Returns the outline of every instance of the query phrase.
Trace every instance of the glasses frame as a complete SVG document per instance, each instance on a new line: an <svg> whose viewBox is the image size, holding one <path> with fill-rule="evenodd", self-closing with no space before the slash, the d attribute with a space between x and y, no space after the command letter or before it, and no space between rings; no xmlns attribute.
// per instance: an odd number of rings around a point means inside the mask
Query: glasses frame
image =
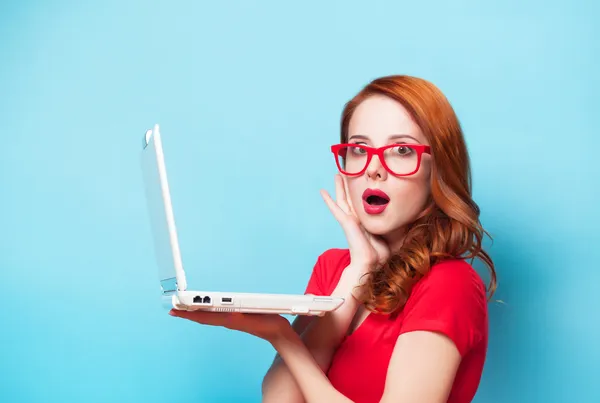
<svg viewBox="0 0 600 403"><path fill-rule="evenodd" d="M347 176L361 176L367 169L374 155L378 156L383 167L391 174L395 176L402 177L414 175L419 170L421 163L423 153L431 154L431 150L430 146L419 144L414 144L400 143L383 146L378 148L364 145L362 144L350 144L345 143L341 144L336 144L331 146L331 150L334 155L338 170L343 174ZM386 163L384 156L384 151L399 146L403 146L413 148L417 153L417 164L415 170L406 174L398 174L392 171ZM340 154L340 150L347 147L355 147L364 149L367 153L367 160L364 167L360 172L351 174L343 170L338 157L342 158Z"/></svg>

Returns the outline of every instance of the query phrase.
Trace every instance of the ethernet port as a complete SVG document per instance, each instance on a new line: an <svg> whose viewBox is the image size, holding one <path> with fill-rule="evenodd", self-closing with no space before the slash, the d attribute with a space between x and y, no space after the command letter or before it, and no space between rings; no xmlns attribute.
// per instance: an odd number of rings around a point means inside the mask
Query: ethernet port
<svg viewBox="0 0 600 403"><path fill-rule="evenodd" d="M211 298L208 296L206 296L204 297L202 302L206 304L210 304L211 302Z"/></svg>
<svg viewBox="0 0 600 403"><path fill-rule="evenodd" d="M193 303L202 303L203 301L202 297L200 296L195 296L193 299Z"/></svg>

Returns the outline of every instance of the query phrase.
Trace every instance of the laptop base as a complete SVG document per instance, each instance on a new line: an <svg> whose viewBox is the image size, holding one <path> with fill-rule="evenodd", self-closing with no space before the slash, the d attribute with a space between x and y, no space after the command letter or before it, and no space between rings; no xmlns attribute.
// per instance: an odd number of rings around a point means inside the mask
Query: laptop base
<svg viewBox="0 0 600 403"><path fill-rule="evenodd" d="M180 291L172 296L172 304L175 309L191 311L224 312L258 313L263 314L282 314L316 316L323 316L326 312L335 310L345 302L343 298L321 296L305 295L272 294L254 293L196 291Z"/></svg>

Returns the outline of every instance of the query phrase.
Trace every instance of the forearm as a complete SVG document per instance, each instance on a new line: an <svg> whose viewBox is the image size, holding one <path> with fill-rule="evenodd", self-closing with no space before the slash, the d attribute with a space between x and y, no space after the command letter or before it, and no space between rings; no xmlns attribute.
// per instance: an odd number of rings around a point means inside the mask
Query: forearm
<svg viewBox="0 0 600 403"><path fill-rule="evenodd" d="M359 305L351 293L357 283L353 268L347 268L342 275L338 284L331 295L345 298L345 303L336 310L321 317L316 317L305 331L301 335L299 339L305 343L305 348L310 353L320 369L325 373L329 366L336 349L345 336ZM262 387L263 395L263 402L303 403L304 399L298 385L293 376L278 354L264 379Z"/></svg>
<svg viewBox="0 0 600 403"><path fill-rule="evenodd" d="M305 403L305 400L299 387L293 376L280 356L278 354L264 378L262 384L262 403Z"/></svg>
<svg viewBox="0 0 600 403"><path fill-rule="evenodd" d="M323 402L334 403L353 403L333 387L311 353L309 351L300 337L294 333L291 332L272 341L273 345L281 357L285 362L287 368L294 380L295 384L303 398L306 403L319 403Z"/></svg>
<svg viewBox="0 0 600 403"><path fill-rule="evenodd" d="M352 296L352 291L357 283L356 278L351 271L345 271L342 275L335 290L332 292L331 296L341 297L345 298L344 303L336 310L316 319L302 334L301 338L319 366L324 371L326 371L336 350L347 334L349 328L359 306L358 301Z"/></svg>

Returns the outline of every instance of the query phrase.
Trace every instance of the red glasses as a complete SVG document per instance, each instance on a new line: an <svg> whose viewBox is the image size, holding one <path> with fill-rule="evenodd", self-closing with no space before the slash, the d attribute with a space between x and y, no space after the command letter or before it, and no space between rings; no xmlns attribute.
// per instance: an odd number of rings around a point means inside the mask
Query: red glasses
<svg viewBox="0 0 600 403"><path fill-rule="evenodd" d="M335 156L337 167L342 174L350 176L357 176L363 174L371 161L374 155L377 155L383 166L387 171L396 176L408 176L412 175L418 171L422 158L423 153L430 154L430 147L425 145L417 144L394 144L376 148L360 144L339 144L331 146L331 150Z"/></svg>

